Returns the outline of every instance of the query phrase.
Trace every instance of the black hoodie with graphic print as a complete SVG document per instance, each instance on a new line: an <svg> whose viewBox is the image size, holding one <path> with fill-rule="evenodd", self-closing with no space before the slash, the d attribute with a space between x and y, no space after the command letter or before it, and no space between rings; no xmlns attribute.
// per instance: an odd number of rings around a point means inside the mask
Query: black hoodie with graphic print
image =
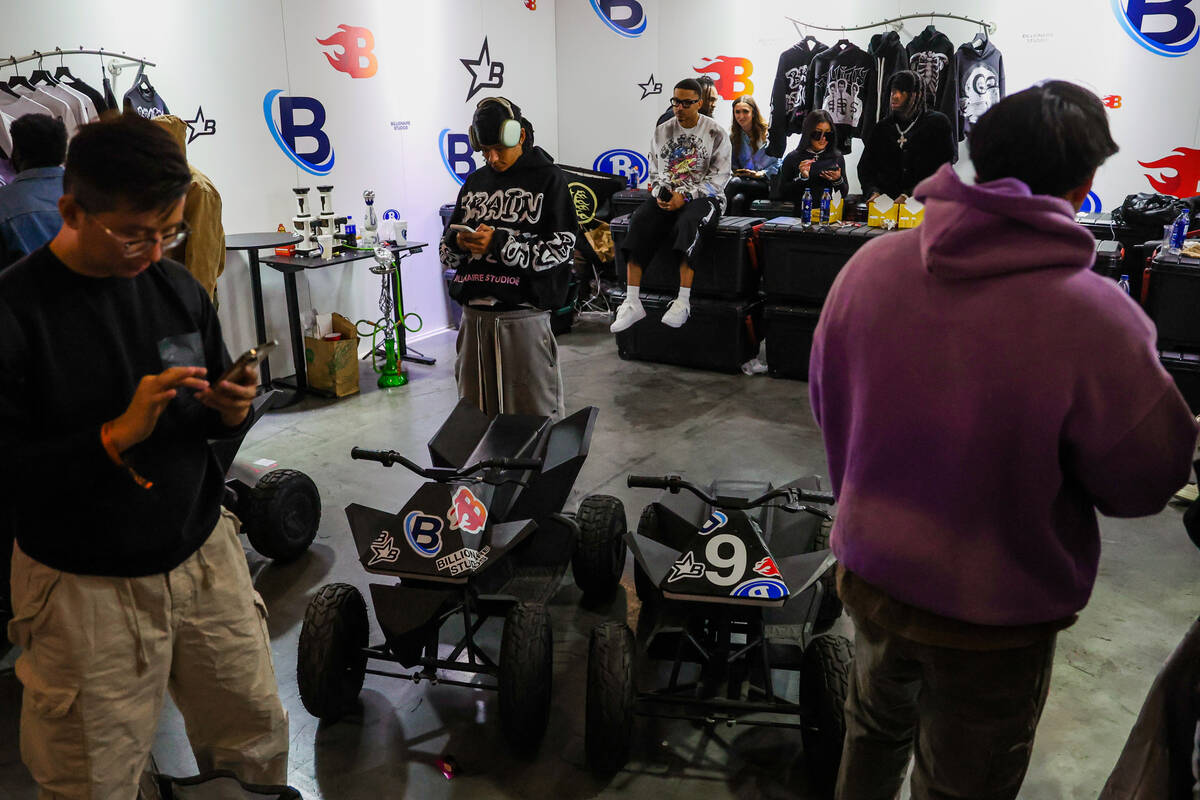
<svg viewBox="0 0 1200 800"><path fill-rule="evenodd" d="M457 245L457 231L447 230L438 250L443 265L457 270L450 289L451 297L461 304L494 297L498 311L527 305L551 311L562 306L566 298L569 267L572 260L578 223L564 174L541 147L529 147L506 171L499 172L486 165L468 176L458 196L450 224L464 224L475 228L482 222L495 229L488 251L481 257L475 257Z"/></svg>

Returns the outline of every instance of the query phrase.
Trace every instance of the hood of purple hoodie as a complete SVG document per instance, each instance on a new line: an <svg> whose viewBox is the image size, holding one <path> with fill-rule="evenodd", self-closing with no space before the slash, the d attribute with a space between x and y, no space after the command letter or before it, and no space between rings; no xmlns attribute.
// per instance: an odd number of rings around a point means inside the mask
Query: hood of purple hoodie
<svg viewBox="0 0 1200 800"><path fill-rule="evenodd" d="M925 220L919 227L921 253L926 269L935 276L950 280L971 279L1048 268L1075 267L1088 270L1095 260L1095 239L1087 229L1075 222L1072 205L1063 198L1032 194L1028 186L1018 179L1008 178L972 185L963 182L948 163L917 186L912 196L926 205Z"/></svg>

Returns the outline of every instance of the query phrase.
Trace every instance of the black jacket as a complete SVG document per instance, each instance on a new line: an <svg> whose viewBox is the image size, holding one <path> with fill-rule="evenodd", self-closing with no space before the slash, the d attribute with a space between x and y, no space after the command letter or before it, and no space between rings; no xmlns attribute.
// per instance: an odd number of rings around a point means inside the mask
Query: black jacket
<svg viewBox="0 0 1200 800"><path fill-rule="evenodd" d="M813 94L812 108L826 110L833 118L837 135L837 145L842 153L851 152L851 142L854 137L862 138L863 122L876 112L869 88L873 59L865 51L846 40L841 41L814 57L810 71Z"/></svg>
<svg viewBox="0 0 1200 800"><path fill-rule="evenodd" d="M955 117L957 124L957 140L961 141L966 138L978 118L1005 96L1005 77L1002 54L989 39L977 48L971 43L961 45L955 55L956 72L958 80L958 113Z"/></svg>
<svg viewBox="0 0 1200 800"><path fill-rule="evenodd" d="M929 109L939 111L952 121L958 117L958 84L954 47L949 39L930 25L907 45L906 50L910 69L921 75L926 87L926 104Z"/></svg>
<svg viewBox="0 0 1200 800"><path fill-rule="evenodd" d="M902 149L898 142L900 129L894 116L890 115L877 124L867 142L858 166L858 172L863 194L868 197L878 191L894 198L901 194L910 195L917 184L935 172L942 164L952 162L956 149L951 121L940 112L926 110L905 135L906 143Z"/></svg>
<svg viewBox="0 0 1200 800"><path fill-rule="evenodd" d="M804 116L811 107L811 95L809 90L811 62L816 55L826 49L826 45L810 36L780 54L771 97L768 155L779 157L785 153L788 134L800 132Z"/></svg>
<svg viewBox="0 0 1200 800"><path fill-rule="evenodd" d="M483 257L474 257L458 246L456 232L448 229L439 247L441 263L456 270L449 294L462 305L478 298L495 297L502 309L528 305L547 310L561 308L566 298L569 267L572 260L578 224L565 176L545 151L535 146L525 151L505 172L498 172L487 165L475 171L465 180L449 224L464 224L474 227L483 222L495 229L489 249Z"/></svg>
<svg viewBox="0 0 1200 800"><path fill-rule="evenodd" d="M867 51L873 61L868 90L875 113L864 116L862 135L864 142L868 139L876 124L890 113L890 104L889 83L894 73L908 68L908 56L897 32L890 31L872 36Z"/></svg>
<svg viewBox="0 0 1200 800"><path fill-rule="evenodd" d="M818 206L824 189L829 188L845 197L848 193L848 183L844 157L836 149L828 153L828 146L826 153L818 154L806 148L798 148L787 155L772 186L771 199L793 202L799 210L805 189L811 189L814 206ZM841 179L835 182L831 182L821 177L815 167L831 160L836 163L837 168L841 170ZM807 159L820 159L810 170L809 179L800 176L799 164Z"/></svg>

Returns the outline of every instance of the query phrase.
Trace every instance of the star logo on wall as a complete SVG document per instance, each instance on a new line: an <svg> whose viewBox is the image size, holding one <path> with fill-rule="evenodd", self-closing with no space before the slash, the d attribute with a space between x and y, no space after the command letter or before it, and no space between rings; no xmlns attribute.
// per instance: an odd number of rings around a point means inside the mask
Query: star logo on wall
<svg viewBox="0 0 1200 800"><path fill-rule="evenodd" d="M197 113L194 119L184 121L188 128L188 136L187 143L191 144L197 137L216 134L216 124L215 120L205 118L202 107L198 107Z"/></svg>
<svg viewBox="0 0 1200 800"><path fill-rule="evenodd" d="M652 73L646 82L637 84L642 91L641 101L645 99L649 96L662 93L662 82L656 82Z"/></svg>
<svg viewBox="0 0 1200 800"><path fill-rule="evenodd" d="M460 59L461 64L471 73L472 81L466 100L470 101L473 96L483 88L499 88L503 85L504 63L491 60L487 37L484 38L481 50L477 59Z"/></svg>

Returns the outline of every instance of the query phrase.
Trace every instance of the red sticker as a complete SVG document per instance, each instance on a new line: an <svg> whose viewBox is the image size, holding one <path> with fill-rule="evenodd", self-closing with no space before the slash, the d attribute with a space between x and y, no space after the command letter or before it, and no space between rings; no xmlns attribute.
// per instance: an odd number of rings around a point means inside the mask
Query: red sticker
<svg viewBox="0 0 1200 800"><path fill-rule="evenodd" d="M772 558L766 557L755 564L753 568L754 572L767 577L779 577L781 574Z"/></svg>
<svg viewBox="0 0 1200 800"><path fill-rule="evenodd" d="M459 487L453 497L452 505L448 513L451 528L474 534L481 532L487 524L487 510L483 503L475 497L468 487Z"/></svg>

